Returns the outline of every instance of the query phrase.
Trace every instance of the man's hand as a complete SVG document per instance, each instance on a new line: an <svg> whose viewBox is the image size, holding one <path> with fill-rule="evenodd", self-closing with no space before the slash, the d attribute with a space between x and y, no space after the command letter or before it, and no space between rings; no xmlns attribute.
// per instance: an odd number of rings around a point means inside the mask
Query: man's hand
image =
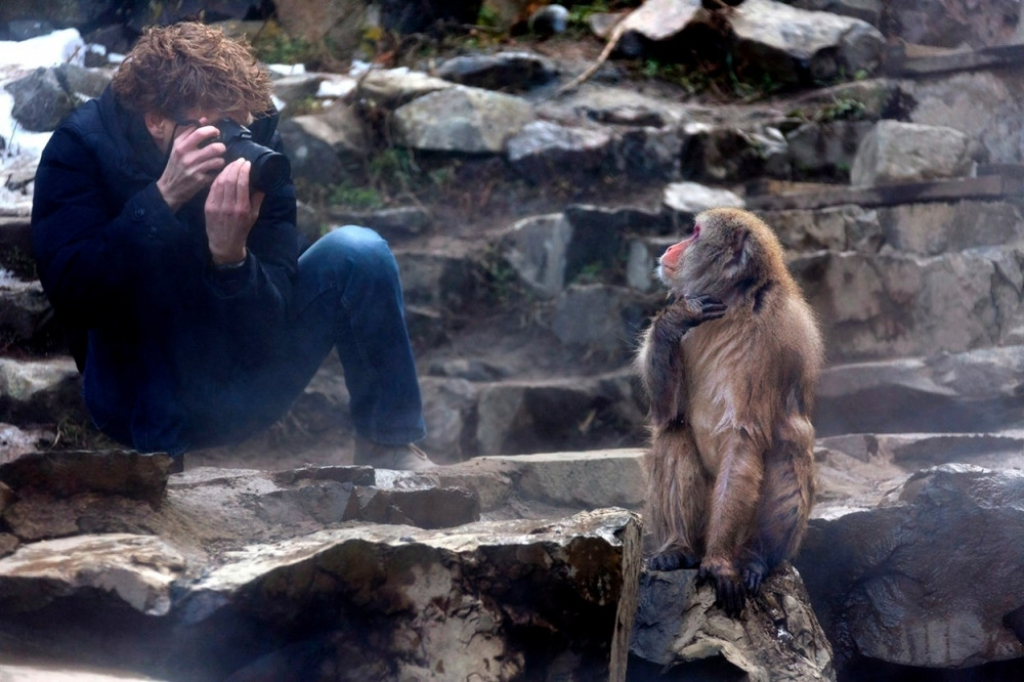
<svg viewBox="0 0 1024 682"><path fill-rule="evenodd" d="M170 155L163 173L156 183L158 189L171 210L175 212L198 192L210 184L225 165L223 155L226 149L222 143L216 142L200 147L203 142L219 136L217 127L206 125L207 119L201 118L199 128L178 136L173 142Z"/></svg>
<svg viewBox="0 0 1024 682"><path fill-rule="evenodd" d="M211 186L205 206L206 228L211 256L215 264L236 263L245 259L247 237L258 216L264 195L261 191L250 194L249 183L251 163L243 159L237 159L226 167L216 178Z"/></svg>

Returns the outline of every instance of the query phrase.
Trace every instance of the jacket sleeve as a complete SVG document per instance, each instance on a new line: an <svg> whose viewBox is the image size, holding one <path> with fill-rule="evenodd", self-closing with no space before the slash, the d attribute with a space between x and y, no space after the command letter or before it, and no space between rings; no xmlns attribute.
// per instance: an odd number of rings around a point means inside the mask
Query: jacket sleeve
<svg viewBox="0 0 1024 682"><path fill-rule="evenodd" d="M116 209L102 177L101 166L73 128L62 127L55 131L44 151L36 174L32 220L33 247L42 284L58 312L74 325L89 328L116 309L115 303L140 280L149 262L185 243L186 231L177 221L152 182Z"/></svg>

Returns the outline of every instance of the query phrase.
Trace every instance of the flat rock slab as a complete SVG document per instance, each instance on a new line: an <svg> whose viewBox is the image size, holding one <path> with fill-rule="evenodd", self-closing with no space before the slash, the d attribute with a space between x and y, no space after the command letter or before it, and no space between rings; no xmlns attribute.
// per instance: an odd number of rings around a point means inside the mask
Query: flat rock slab
<svg viewBox="0 0 1024 682"><path fill-rule="evenodd" d="M111 670L79 669L58 665L52 666L0 662L0 678L6 682L159 682L155 678Z"/></svg>
<svg viewBox="0 0 1024 682"><path fill-rule="evenodd" d="M107 450L103 451L59 451L22 453L7 461L0 460L0 479L19 495L38 494L66 497L89 492L116 495L155 502L163 498L171 465L171 458L164 454L143 455L131 450Z"/></svg>
<svg viewBox="0 0 1024 682"><path fill-rule="evenodd" d="M118 666L159 677L191 680L314 679L326 669L329 679L529 679L548 670L560 670L566 680L624 680L630 626L635 612L641 550L639 518L623 509L603 509L559 520L483 522L443 531L378 525L322 530L306 536L224 552L198 579L184 575L179 551L157 538L126 535L87 536L26 546L0 562L0 599L6 616L0 623L0 640L11 655L24 655L24 650L69 661Z"/></svg>

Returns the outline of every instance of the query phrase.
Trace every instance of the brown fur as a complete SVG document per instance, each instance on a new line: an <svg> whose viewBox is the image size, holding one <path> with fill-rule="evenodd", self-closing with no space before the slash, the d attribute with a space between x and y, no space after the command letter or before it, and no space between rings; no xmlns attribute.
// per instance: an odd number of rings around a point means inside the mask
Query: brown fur
<svg viewBox="0 0 1024 682"><path fill-rule="evenodd" d="M714 581L720 603L732 614L741 611L746 594L756 593L764 575L796 552L807 526L814 490L813 451L814 431L810 421L814 389L822 362L822 343L814 316L785 265L782 249L772 230L754 215L738 209L713 209L696 217L699 234L670 248L660 260L659 275L675 298L644 331L636 365L651 402L651 445L648 455L648 497L645 518L658 550L650 562L653 568L665 570L700 565L701 575Z"/></svg>

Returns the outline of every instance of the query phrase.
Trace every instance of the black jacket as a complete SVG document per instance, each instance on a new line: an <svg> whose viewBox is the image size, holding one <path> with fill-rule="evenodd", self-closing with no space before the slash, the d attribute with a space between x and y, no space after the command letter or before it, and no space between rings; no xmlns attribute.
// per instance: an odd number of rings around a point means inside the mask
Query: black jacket
<svg viewBox="0 0 1024 682"><path fill-rule="evenodd" d="M154 185L167 161L150 136L141 117L125 110L109 88L100 98L82 105L60 125L45 148L36 177L32 223L34 250L43 286L69 333L72 352L84 377L85 401L98 428L141 451L184 452L195 435L215 423L222 408L235 392L245 391L245 377L256 371L288 318L298 250L294 188L290 181L265 199L247 244L249 255L243 267L223 272L212 267L205 231L204 191L173 214ZM254 141L281 151L276 115L258 119L252 126Z"/></svg>

